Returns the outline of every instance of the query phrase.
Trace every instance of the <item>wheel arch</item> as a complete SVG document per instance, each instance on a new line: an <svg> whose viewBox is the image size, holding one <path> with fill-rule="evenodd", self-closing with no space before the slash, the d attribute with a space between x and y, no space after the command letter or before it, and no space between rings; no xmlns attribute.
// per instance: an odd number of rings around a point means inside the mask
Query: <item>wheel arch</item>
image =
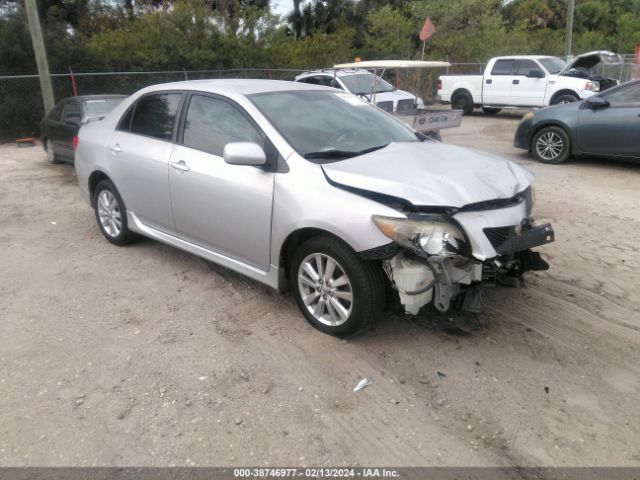
<svg viewBox="0 0 640 480"><path fill-rule="evenodd" d="M278 258L278 266L281 272L279 291L287 291L289 287L289 269L291 264L291 260L296 249L306 241L317 236L328 235L335 238L351 247L346 241L334 233L322 228L316 227L301 227L288 234L281 246Z"/></svg>
<svg viewBox="0 0 640 480"><path fill-rule="evenodd" d="M94 195L95 189L98 184L99 183L104 180L108 180L113 183L112 179L102 170L94 170L90 175L88 179L88 188L90 203L93 208L95 208L95 200Z"/></svg>

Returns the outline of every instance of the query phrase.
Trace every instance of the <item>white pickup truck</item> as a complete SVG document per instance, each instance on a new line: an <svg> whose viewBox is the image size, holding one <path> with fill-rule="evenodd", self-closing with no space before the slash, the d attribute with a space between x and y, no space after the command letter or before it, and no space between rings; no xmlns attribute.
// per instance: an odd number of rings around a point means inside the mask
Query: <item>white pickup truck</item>
<svg viewBox="0 0 640 480"><path fill-rule="evenodd" d="M577 101L619 84L617 80L603 77L596 74L593 69L599 64L620 64L621 56L608 51L596 51L577 56L568 64L560 58L549 56L505 56L492 58L487 65L483 75L443 75L438 78L438 96L443 103L451 103L454 109L462 110L466 114L471 114L475 107L482 107L485 113L494 114L505 108L521 108L540 107Z"/></svg>

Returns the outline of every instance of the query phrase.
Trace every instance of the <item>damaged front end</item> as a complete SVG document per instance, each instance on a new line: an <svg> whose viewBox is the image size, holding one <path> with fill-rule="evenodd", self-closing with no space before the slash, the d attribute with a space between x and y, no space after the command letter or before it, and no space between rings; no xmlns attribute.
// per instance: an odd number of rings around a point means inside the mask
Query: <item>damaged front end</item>
<svg viewBox="0 0 640 480"><path fill-rule="evenodd" d="M482 288L496 283L517 287L522 286L522 276L526 271L548 269L548 264L531 248L553 242L555 235L550 224L535 226L529 216L531 210L530 197L528 205L526 195L522 195L515 199L515 204L508 204L503 208L484 209L476 205L474 210L435 214L409 213L406 218L398 218L374 216L373 221L383 234L394 241L377 252L367 252L368 257L382 259L382 266L394 289L398 292L400 301L406 313L416 315L422 306L432 302L436 309L443 312L453 307L476 313L483 312Z"/></svg>

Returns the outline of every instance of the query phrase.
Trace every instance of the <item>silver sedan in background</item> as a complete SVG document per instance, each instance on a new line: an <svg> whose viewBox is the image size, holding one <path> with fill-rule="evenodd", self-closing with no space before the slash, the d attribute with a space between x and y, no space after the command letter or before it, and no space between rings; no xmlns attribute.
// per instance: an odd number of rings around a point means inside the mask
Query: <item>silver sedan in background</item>
<svg viewBox="0 0 640 480"><path fill-rule="evenodd" d="M279 290L290 290L306 319L319 330L336 335L350 335L363 329L395 298L410 315L429 303L444 312L455 304L466 310L482 310L481 283L497 281L517 286L524 272L549 267L531 248L554 240L551 225L535 226L531 217L533 205L532 174L511 162L490 155L428 140L381 110L348 93L321 86L266 80L210 80L181 82L148 87L131 96L104 119L81 127L76 154L76 168L81 192L94 209L101 232L112 244L126 245L136 233L164 242L236 271Z"/></svg>

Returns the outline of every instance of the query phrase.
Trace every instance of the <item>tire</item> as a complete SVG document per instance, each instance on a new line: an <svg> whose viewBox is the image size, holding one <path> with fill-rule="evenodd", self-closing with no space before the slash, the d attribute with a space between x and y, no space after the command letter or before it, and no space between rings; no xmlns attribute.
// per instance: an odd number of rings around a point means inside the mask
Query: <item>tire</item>
<svg viewBox="0 0 640 480"><path fill-rule="evenodd" d="M551 164L559 164L565 161L569 158L571 151L571 146L570 139L565 130L559 127L551 126L543 128L534 135L531 145L531 151L534 157L542 163Z"/></svg>
<svg viewBox="0 0 640 480"><path fill-rule="evenodd" d="M58 164L62 163L57 157L54 150L53 145L48 139L44 139L44 147L47 157L48 162L52 164Z"/></svg>
<svg viewBox="0 0 640 480"><path fill-rule="evenodd" d="M482 107L483 112L488 115L495 115L499 113L502 109L500 108Z"/></svg>
<svg viewBox="0 0 640 480"><path fill-rule="evenodd" d="M382 311L385 303L385 288L382 268L375 263L362 260L349 246L337 238L327 235L321 235L307 240L294 252L290 266L289 276L292 293L301 311L309 323L315 328L325 333L340 337L352 336L368 327ZM332 274L326 278L328 262L334 262ZM318 275L320 269L324 275ZM322 263L319 269L318 262Z"/></svg>
<svg viewBox="0 0 640 480"><path fill-rule="evenodd" d="M553 99L553 101L550 105L555 105L571 103L578 101L579 99L580 98L573 94L563 94Z"/></svg>
<svg viewBox="0 0 640 480"><path fill-rule="evenodd" d="M452 108L458 110L462 110L464 115L471 115L473 112L475 107L472 96L467 90L462 90L454 94L451 101Z"/></svg>
<svg viewBox="0 0 640 480"><path fill-rule="evenodd" d="M116 245L123 246L131 242L134 236L132 232L128 229L126 211L124 203L119 193L110 180L102 180L97 185L94 192L94 200L96 221L102 233L108 241Z"/></svg>

